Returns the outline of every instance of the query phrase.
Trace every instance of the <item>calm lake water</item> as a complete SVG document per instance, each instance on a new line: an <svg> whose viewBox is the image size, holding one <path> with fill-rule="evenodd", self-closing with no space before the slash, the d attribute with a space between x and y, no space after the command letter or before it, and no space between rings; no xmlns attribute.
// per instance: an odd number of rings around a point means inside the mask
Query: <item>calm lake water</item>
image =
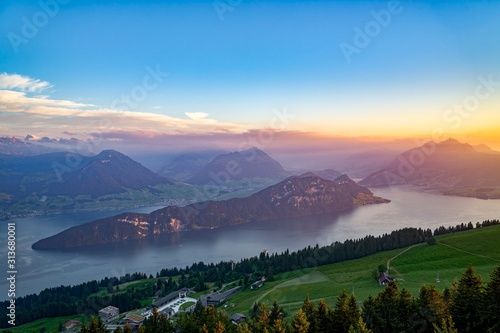
<svg viewBox="0 0 500 333"><path fill-rule="evenodd" d="M337 241L363 237L368 234L378 235L405 227L435 228L441 225L447 226L496 218L500 218L500 201L444 196L440 194L417 191L408 187L373 189L376 195L393 200L388 204L372 205L337 214L250 224L234 227L206 231L188 232L166 235L158 239L143 240L84 250L65 252L32 250L31 245L38 240L52 235L70 227L121 212L117 211L72 213L50 216L24 218L1 222L0 239L1 252L0 256L1 268L6 267L7 259L6 241L7 237L7 222L15 222L17 238L17 296L37 293L48 287L75 284L108 276L119 276L137 271L155 275L161 268L182 267L201 261L208 263L254 256L267 249L270 253L298 249L314 244L325 245ZM7 278L0 278L0 300L7 299ZM134 209L138 212L149 212L160 207ZM7 276L6 269L2 269L2 275Z"/></svg>

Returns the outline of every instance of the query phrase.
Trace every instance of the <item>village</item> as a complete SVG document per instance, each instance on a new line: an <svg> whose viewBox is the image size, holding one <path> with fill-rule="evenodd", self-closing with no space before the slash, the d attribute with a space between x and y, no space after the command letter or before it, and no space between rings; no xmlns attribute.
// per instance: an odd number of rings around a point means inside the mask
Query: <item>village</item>
<svg viewBox="0 0 500 333"><path fill-rule="evenodd" d="M143 324L145 320L152 316L155 309L160 314L165 315L167 319L171 319L177 314L195 311L194 310L198 301L203 307L210 306L220 307L232 295L243 289L240 285L227 290L215 291L202 295L197 298L189 296L196 292L188 288L183 288L171 293L164 297L160 298L161 291L157 291L153 297L157 299L148 307L131 311L120 313L120 309L114 306L108 306L99 310L98 315L108 331L113 332L119 327L124 328L127 323L134 333L138 331L138 327ZM82 325L81 321L73 320L69 320L62 327L65 333L75 333L79 332ZM231 313L227 311L234 325L246 320L246 315L237 312ZM250 289L252 290L261 288L266 280L264 276L259 279L250 285ZM224 308L234 308L235 304L224 305Z"/></svg>

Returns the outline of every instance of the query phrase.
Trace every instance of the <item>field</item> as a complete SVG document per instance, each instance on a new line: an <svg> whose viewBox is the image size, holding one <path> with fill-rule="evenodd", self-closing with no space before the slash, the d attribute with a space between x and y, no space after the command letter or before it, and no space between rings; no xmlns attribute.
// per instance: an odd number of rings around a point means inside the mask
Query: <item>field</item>
<svg viewBox="0 0 500 333"><path fill-rule="evenodd" d="M500 265L500 226L495 226L439 236L436 237L438 243L432 246L425 243L408 248L378 253L364 258L298 271L277 275L274 282L266 282L263 287L257 290L246 290L236 294L227 301L235 305L233 312L247 313L255 302L264 302L270 305L275 299L289 314L299 309L307 293L316 302L323 298L331 307L335 302L337 297L343 289L354 292L359 302L365 299L370 295L374 296L382 290L376 278L376 271L379 264L386 264L389 260L390 274L399 279L399 285L406 288L416 296L422 284L435 284L441 290L458 280L469 264L473 264L476 271L487 281L494 267ZM439 273L439 282L436 282Z"/></svg>

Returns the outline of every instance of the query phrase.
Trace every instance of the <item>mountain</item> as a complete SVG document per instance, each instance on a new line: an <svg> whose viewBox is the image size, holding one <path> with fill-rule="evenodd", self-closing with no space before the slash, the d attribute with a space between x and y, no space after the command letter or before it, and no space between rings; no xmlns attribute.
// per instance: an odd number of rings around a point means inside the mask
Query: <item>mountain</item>
<svg viewBox="0 0 500 333"><path fill-rule="evenodd" d="M331 180L336 180L340 175L341 177L342 173L333 169L326 169L324 170L314 171L314 174L324 179Z"/></svg>
<svg viewBox="0 0 500 333"><path fill-rule="evenodd" d="M473 147L476 151L485 153L494 154L500 154L500 151L493 150L493 149L488 146L484 144L474 145Z"/></svg>
<svg viewBox="0 0 500 333"><path fill-rule="evenodd" d="M399 152L388 149L385 150L381 149L373 150L352 154L343 158L332 161L331 165L338 171L349 174L352 178L364 178L372 173L385 167L392 160L399 155Z"/></svg>
<svg viewBox="0 0 500 333"><path fill-rule="evenodd" d="M160 168L157 173L160 175L170 179L174 179L180 181L185 181L191 178L203 169L213 158L212 154L208 155L196 153L189 153L178 156L168 163L167 163Z"/></svg>
<svg viewBox="0 0 500 333"><path fill-rule="evenodd" d="M56 150L39 145L23 141L14 137L0 137L0 154L6 155L19 156L31 156L48 153L56 151Z"/></svg>
<svg viewBox="0 0 500 333"><path fill-rule="evenodd" d="M363 186L385 186L399 184L409 184L425 186L443 191L445 194L449 194L471 196L486 198L494 198L500 185L500 155L480 152L470 145L453 139L450 139L439 143L429 142L417 148L411 149L400 155L386 167L370 175L358 183Z"/></svg>
<svg viewBox="0 0 500 333"><path fill-rule="evenodd" d="M2 186L0 190L0 209L21 200L27 201L27 198L49 196L53 197L64 195L74 198L79 195L88 195L94 197L127 191L127 189L143 189L160 184L173 184L173 182L154 173L121 153L111 150L106 150L95 156L88 157L74 153L61 152L31 156L18 157L4 155L0 155L0 182Z"/></svg>
<svg viewBox="0 0 500 333"><path fill-rule="evenodd" d="M219 185L236 180L241 180L247 178L278 178L282 179L288 175L281 165L269 156L263 151L255 147L244 151L221 154L217 156L192 177L186 181L193 184L208 184Z"/></svg>
<svg viewBox="0 0 500 333"><path fill-rule="evenodd" d="M313 174L306 174L299 176L292 176L277 184L269 187L246 198L238 198L221 201L208 201L189 205L184 207L172 206L161 209L148 214L126 213L77 226L45 239L41 240L32 245L33 249L61 249L111 243L142 238L150 236L173 232L215 228L253 222L313 215L346 210L364 205L390 202L388 200L374 196L370 190L357 184L345 175L338 177L335 181L325 180Z"/></svg>
<svg viewBox="0 0 500 333"><path fill-rule="evenodd" d="M89 194L93 196L100 196L108 194L119 193L131 189L137 190L160 184L175 184L171 181L158 175L127 156L113 150L105 150L99 154L88 159L87 163L79 169L66 173L62 175L62 181L54 184L50 187L51 192L66 195Z"/></svg>

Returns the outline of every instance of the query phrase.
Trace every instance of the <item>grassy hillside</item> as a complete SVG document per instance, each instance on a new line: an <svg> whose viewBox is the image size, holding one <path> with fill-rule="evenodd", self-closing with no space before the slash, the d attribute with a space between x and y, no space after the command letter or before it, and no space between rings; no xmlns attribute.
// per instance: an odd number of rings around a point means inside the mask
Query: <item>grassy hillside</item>
<svg viewBox="0 0 500 333"><path fill-rule="evenodd" d="M383 289L378 283L375 273L379 264L386 264L390 260L390 274L400 279L399 284L410 290L413 294L417 294L422 284L436 284L441 290L452 285L453 281L457 281L471 262L478 273L487 281L494 267L500 265L500 226L494 226L440 236L436 236L437 244L432 246L425 243L408 248L378 253L364 258L277 275L274 282L266 282L263 287L257 290L246 290L234 295L227 303L236 305L229 311L246 313L255 302L266 302L270 304L275 300L287 311L293 312L299 309L307 293L311 299L317 301L322 298L332 307L343 288L350 292L354 291L358 301L362 301L369 295L374 296ZM439 272L440 283L436 283L436 277Z"/></svg>

